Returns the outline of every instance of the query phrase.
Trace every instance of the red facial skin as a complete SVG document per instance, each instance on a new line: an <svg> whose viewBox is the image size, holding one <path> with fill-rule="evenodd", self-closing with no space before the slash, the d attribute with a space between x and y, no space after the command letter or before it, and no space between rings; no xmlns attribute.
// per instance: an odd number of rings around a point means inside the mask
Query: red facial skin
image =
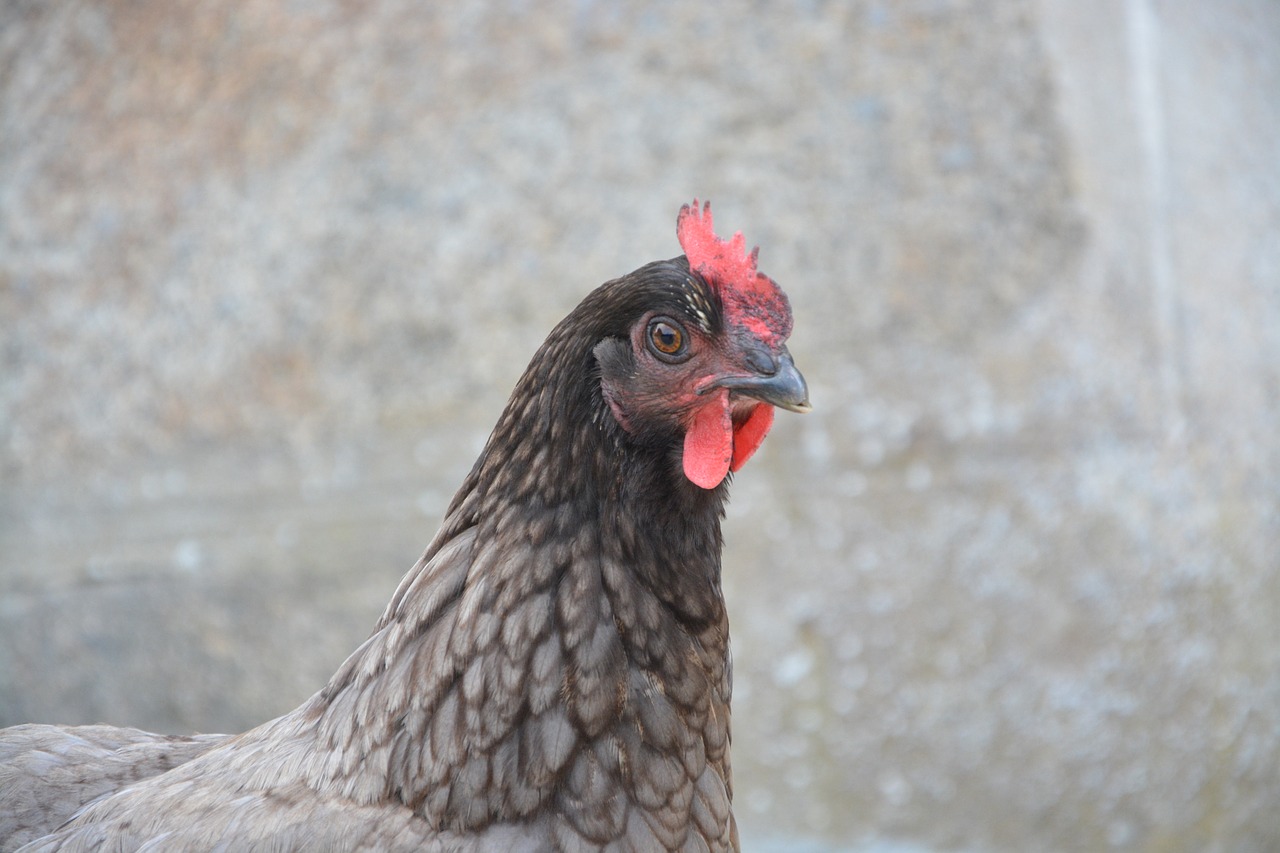
<svg viewBox="0 0 1280 853"><path fill-rule="evenodd" d="M675 365L658 357L647 347L646 336L653 314L637 323L630 334L636 372L625 389L605 385L605 395L616 421L630 432L639 421L674 418L685 432L682 460L685 477L704 490L717 487L731 471L739 470L760 446L773 422L774 407L725 388L714 387L718 378L743 374L743 357L724 336L711 336L692 326L682 327L688 336L688 356Z"/></svg>

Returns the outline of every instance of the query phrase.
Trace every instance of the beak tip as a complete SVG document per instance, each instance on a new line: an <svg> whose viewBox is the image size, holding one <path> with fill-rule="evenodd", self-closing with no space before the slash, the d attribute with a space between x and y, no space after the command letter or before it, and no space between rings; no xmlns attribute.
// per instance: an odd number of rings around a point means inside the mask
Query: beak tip
<svg viewBox="0 0 1280 853"><path fill-rule="evenodd" d="M802 414L808 413L812 411L812 405L806 392L803 397L797 401L794 398L789 400L772 400L772 404L791 412Z"/></svg>

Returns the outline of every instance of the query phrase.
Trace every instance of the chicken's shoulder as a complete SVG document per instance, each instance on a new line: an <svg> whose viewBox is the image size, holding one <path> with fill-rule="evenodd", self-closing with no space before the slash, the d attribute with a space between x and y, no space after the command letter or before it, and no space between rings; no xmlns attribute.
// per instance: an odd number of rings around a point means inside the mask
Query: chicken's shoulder
<svg viewBox="0 0 1280 853"><path fill-rule="evenodd" d="M0 730L0 850L11 850L58 827L85 804L146 778L167 772L225 741L226 735L171 736L103 725L66 727L49 725L22 725Z"/></svg>

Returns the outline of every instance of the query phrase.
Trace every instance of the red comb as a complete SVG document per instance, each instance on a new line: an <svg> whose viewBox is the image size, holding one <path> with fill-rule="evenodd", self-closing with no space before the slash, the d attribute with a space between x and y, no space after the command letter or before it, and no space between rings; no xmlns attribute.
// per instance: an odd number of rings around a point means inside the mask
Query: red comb
<svg viewBox="0 0 1280 853"><path fill-rule="evenodd" d="M742 326L771 346L779 346L791 334L792 318L787 298L774 281L757 270L758 247L747 254L743 234L738 232L728 241L722 240L714 232L709 201L700 208L696 197L692 204L681 207L677 222L677 236L692 269L702 276L721 298L726 319L730 324Z"/></svg>

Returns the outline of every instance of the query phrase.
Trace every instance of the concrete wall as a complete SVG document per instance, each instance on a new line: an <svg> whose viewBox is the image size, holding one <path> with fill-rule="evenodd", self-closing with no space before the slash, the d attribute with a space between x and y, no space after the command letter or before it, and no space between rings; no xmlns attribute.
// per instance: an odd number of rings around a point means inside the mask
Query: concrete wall
<svg viewBox="0 0 1280 853"><path fill-rule="evenodd" d="M736 658L735 749L738 812L755 849L894 847L983 850L1275 850L1280 843L1280 22L1273 1L818 2L753 9L727 4L446 4L247 1L235 3L7 2L0 17L0 721L109 722L173 731L242 729L287 709L313 691L361 638L424 544L530 354L555 322L598 282L677 251L673 215L692 195L714 198L718 224L745 232L796 306L793 350L813 389L814 414L779 417L773 436L734 484L726 559Z"/></svg>

